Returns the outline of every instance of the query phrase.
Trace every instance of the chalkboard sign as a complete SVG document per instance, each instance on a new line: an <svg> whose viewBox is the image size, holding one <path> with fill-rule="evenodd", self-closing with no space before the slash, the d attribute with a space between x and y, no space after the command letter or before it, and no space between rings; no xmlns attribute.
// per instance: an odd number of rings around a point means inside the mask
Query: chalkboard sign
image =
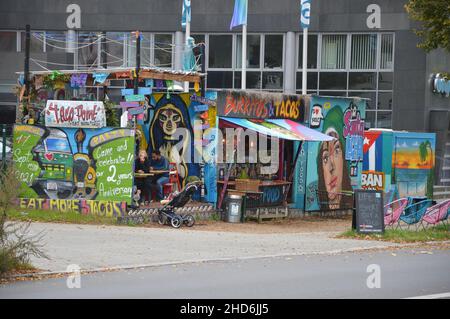
<svg viewBox="0 0 450 319"><path fill-rule="evenodd" d="M356 228L358 233L384 233L384 222L383 199L383 192L374 190L355 190L356 218Z"/></svg>

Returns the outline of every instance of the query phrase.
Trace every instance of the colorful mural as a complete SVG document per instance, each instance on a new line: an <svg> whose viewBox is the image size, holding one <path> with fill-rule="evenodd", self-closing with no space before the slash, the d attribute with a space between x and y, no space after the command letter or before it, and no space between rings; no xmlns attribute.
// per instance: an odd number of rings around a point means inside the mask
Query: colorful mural
<svg viewBox="0 0 450 319"><path fill-rule="evenodd" d="M393 181L397 186L399 197L412 196L426 196L432 199L433 191L433 182L435 159L435 140L436 138L434 133L422 133L394 132L393 142L395 151L392 159L393 175Z"/></svg>
<svg viewBox="0 0 450 319"><path fill-rule="evenodd" d="M392 140L393 132L387 131L371 131L373 130L364 132L363 161L363 169L361 177L361 186L364 189L381 190L386 193L390 191L392 175Z"/></svg>
<svg viewBox="0 0 450 319"><path fill-rule="evenodd" d="M56 211L62 213L74 212L75 213L111 217L125 216L127 210L127 204L125 201L121 202L113 201L96 200L74 199L55 199L33 198L20 198L18 201L18 205L20 209L32 209Z"/></svg>
<svg viewBox="0 0 450 319"><path fill-rule="evenodd" d="M310 115L311 126L323 133L335 137L335 141L318 143L309 142L307 153L305 208L306 211L341 209L352 207L352 197L348 195L355 188L360 187L360 180L363 156L363 144L365 109L366 101L361 99L312 96L310 102L312 106Z"/></svg>
<svg viewBox="0 0 450 319"><path fill-rule="evenodd" d="M148 106L145 110L142 121L138 121L136 136L137 136L137 148L146 150L149 154L154 150L158 150L171 162L176 163L178 172L183 185L190 181L197 180L215 180L215 168L213 164L215 159L215 152L216 108L217 92L209 91L205 93L205 97L201 97L199 93L154 93L146 97ZM206 182L202 191L208 201L212 201L216 196L216 186ZM198 201L200 194L196 194L193 198ZM203 169L199 166L204 165Z"/></svg>
<svg viewBox="0 0 450 319"><path fill-rule="evenodd" d="M15 125L14 130L13 155L16 166L18 177L22 183L21 190L21 197L28 198L73 199L124 201L131 204L131 197L133 182L134 145L134 130L128 129L103 128L93 129L71 128L55 128L26 125Z"/></svg>

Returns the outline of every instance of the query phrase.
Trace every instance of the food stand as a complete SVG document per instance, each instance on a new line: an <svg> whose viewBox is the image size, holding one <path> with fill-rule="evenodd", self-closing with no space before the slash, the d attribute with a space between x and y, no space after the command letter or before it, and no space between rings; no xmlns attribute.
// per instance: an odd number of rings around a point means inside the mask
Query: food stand
<svg viewBox="0 0 450 319"><path fill-rule="evenodd" d="M280 216L287 216L288 204L293 196L292 186L296 164L301 150L301 144L305 141L329 141L333 138L310 129L302 125L309 108L309 96L293 95L287 95L279 93L260 93L241 91L225 91L218 94L217 111L219 119L218 124L222 139L218 139L217 144L218 149L222 149L223 145L235 144L230 148L235 150L231 155L226 153L231 151L226 146L223 153L226 164L219 158L218 163L218 199L217 206L223 209L223 201L226 193L230 194L237 193L245 194L246 200L245 207L250 210L254 209L260 220L260 211L272 208L273 214L267 214L271 217ZM265 151L272 161L261 161L261 145L270 145ZM246 135L252 135L247 132L258 132L257 140L250 137L246 142ZM243 160L239 161L239 145L243 148L244 153ZM236 135L232 137L226 136L233 131ZM261 138L265 136L265 144L261 144ZM252 153L251 149L257 149L257 154Z"/></svg>

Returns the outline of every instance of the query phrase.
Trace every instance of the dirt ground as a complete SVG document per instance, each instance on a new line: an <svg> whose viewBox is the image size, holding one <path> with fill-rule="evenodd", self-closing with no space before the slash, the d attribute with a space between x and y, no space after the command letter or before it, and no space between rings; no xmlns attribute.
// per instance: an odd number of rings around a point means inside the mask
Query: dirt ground
<svg viewBox="0 0 450 319"><path fill-rule="evenodd" d="M258 223L255 221L247 221L244 223L231 223L220 221L196 221L196 224L192 228L182 227L182 229L197 231L212 231L227 232L250 233L260 234L275 233L297 233L320 232L343 232L351 228L352 219L351 216L337 217L325 217L308 216L308 217L285 219L269 220ZM169 226L161 226L156 223L146 224L145 227L159 228L164 227L171 227Z"/></svg>

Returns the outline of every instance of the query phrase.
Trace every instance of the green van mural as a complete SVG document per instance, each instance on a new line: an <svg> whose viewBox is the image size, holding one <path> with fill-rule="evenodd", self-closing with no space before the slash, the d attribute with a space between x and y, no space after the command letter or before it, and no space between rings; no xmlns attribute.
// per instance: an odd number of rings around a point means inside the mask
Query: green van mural
<svg viewBox="0 0 450 319"><path fill-rule="evenodd" d="M88 129L84 128L55 128L27 125L14 125L13 158L16 165L18 177L22 183L21 190L21 198L75 199L125 201L130 204L131 200L133 183L134 147L134 130L113 128Z"/></svg>

